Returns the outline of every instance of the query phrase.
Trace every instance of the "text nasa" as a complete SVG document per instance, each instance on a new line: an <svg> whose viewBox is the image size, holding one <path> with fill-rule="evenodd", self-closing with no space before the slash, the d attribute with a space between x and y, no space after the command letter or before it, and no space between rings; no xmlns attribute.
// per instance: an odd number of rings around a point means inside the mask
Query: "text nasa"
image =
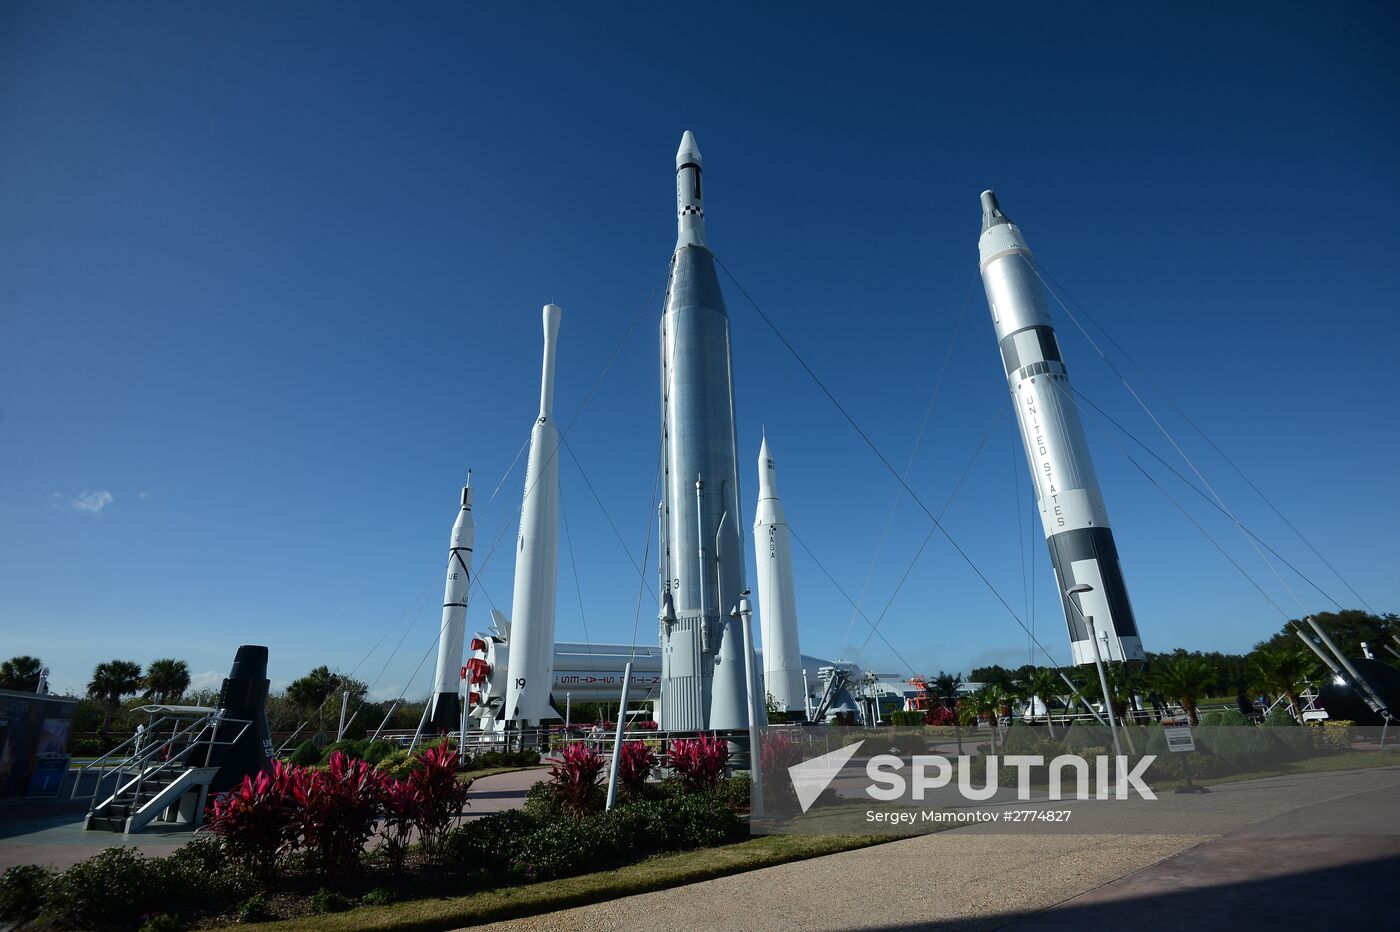
<svg viewBox="0 0 1400 932"><path fill-rule="evenodd" d="M1089 760L1079 755L1067 754L1054 757L1048 763L1048 799L1065 799L1065 771L1073 771L1073 799L1110 799L1110 786L1116 799L1127 799L1134 790L1142 799L1155 800L1157 795L1140 778L1155 760L1155 755L1145 755L1130 770L1127 755L1117 756L1116 783L1110 780L1110 755L1099 755L1092 759L1095 790L1091 788ZM865 789L868 796L879 801L892 801L907 798L922 802L927 791L948 786L952 781L954 769L952 761L940 755L916 755L907 763L898 756L885 754L872 757L866 765L867 776L873 784ZM1047 766L1044 755L988 756L986 763L986 777L982 787L973 786L971 760L967 755L957 758L957 788L963 798L973 801L989 800L1002 788L998 782L998 772L1004 765L1017 771L1017 800L1023 801L1031 799L1032 768Z"/></svg>

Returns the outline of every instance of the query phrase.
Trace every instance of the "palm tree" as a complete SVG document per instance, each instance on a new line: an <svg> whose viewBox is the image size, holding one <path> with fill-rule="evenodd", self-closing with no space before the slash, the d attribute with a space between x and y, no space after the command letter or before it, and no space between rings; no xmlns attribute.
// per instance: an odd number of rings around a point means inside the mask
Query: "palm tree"
<svg viewBox="0 0 1400 932"><path fill-rule="evenodd" d="M958 691L962 682L962 677L961 673L950 674L940 670L939 674L929 681L929 688L943 703L946 708L953 714L955 733L959 756L963 753L961 734L961 718L959 714L959 702Z"/></svg>
<svg viewBox="0 0 1400 932"><path fill-rule="evenodd" d="M1150 683L1165 696L1178 702L1185 711L1192 726L1198 725L1197 706L1198 700L1206 694L1215 681L1214 671L1204 659L1196 656L1184 655L1158 660L1149 676Z"/></svg>
<svg viewBox="0 0 1400 932"><path fill-rule="evenodd" d="M997 684L988 684L967 697L968 706L978 718L984 715L989 716L991 721L991 741L992 753L995 754L997 749L997 734L1000 714L1010 700L1008 693Z"/></svg>
<svg viewBox="0 0 1400 932"><path fill-rule="evenodd" d="M123 696L136 693L140 689L142 682L142 669L139 663L123 660L113 660L97 664L94 670L93 676L87 687L88 697L102 701L104 708L103 733L107 730L111 713L120 703Z"/></svg>
<svg viewBox="0 0 1400 932"><path fill-rule="evenodd" d="M1055 738L1051 706L1051 702L1062 692L1063 684L1056 669L1041 667L1024 680L1023 688L1029 695L1032 706L1030 712L1034 712L1033 702L1038 697L1045 706L1045 717L1051 739Z"/></svg>
<svg viewBox="0 0 1400 932"><path fill-rule="evenodd" d="M170 658L164 658L153 661L146 670L144 697L167 703L182 696L189 688L191 678L187 661Z"/></svg>
<svg viewBox="0 0 1400 932"><path fill-rule="evenodd" d="M4 689L32 693L38 689L43 663L39 658L22 654L0 663L0 689Z"/></svg>
<svg viewBox="0 0 1400 932"><path fill-rule="evenodd" d="M1307 677L1315 673L1317 668L1317 659L1308 651L1288 647L1261 648L1249 658L1248 665L1249 682L1253 687L1269 695L1286 697L1295 719L1299 714L1297 685Z"/></svg>

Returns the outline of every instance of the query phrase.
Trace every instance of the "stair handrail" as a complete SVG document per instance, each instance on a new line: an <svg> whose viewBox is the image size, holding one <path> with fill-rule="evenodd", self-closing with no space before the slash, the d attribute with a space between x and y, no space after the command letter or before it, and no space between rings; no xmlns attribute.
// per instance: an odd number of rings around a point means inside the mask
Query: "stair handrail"
<svg viewBox="0 0 1400 932"><path fill-rule="evenodd" d="M94 787L93 798L100 792L101 784L107 774L109 765L108 759L122 751L129 745L136 745L159 726L168 720L178 721L178 718L164 715L150 723L146 729L133 735L96 759L80 768L69 799L77 799L84 775L96 767L98 771L97 781ZM129 756L111 768L117 771L121 771L147 756L138 749L135 756Z"/></svg>
<svg viewBox="0 0 1400 932"><path fill-rule="evenodd" d="M144 770L146 764L157 754L165 750L176 741L185 736L196 728L201 727L210 716L206 714L194 720L184 728L159 741L154 741L136 755L128 758L116 771L122 774L127 768L135 767L138 775ZM124 788L118 779L112 794L99 805L97 800L106 771L105 766L99 773L97 783L94 789L90 813L116 799L125 789L131 787L129 782ZM142 734L133 736L128 743L144 737L155 731L157 727L168 719L174 721L178 726L179 716L163 716L155 720ZM81 779L81 772L79 780L75 782L75 799L77 786Z"/></svg>
<svg viewBox="0 0 1400 932"><path fill-rule="evenodd" d="M199 732L179 751L171 755L149 771L144 765L138 770L135 778L122 785L119 781L112 794L98 805L95 792L90 809L90 814L114 802L128 791L132 793L133 808L140 805L140 792L146 779L157 775L179 764L187 764L186 757L197 748L205 747L205 767L209 765L214 745L231 745L237 743L252 725L252 720L224 718L221 709L203 716L185 728L167 738L142 755L140 760L143 764L154 754L167 748L198 727ZM234 738L218 740L218 729L221 724L242 724ZM207 740L204 734L212 729L212 734Z"/></svg>
<svg viewBox="0 0 1400 932"><path fill-rule="evenodd" d="M183 749L169 756L153 769L149 770L143 768L138 772L133 793L133 807L139 806L142 784L149 777L153 777L168 769L172 769L178 763L182 768L188 762L184 759L193 751L203 745L205 749L205 767L209 765L215 744L232 744L237 742L251 725L251 720L224 719L221 709L203 716L198 722L192 724L186 731L192 730L199 725L199 732ZM223 742L217 740L218 728L222 722L243 722L243 727L234 738ZM173 735L163 744L167 747L178 740L178 735ZM210 737L206 739L205 734L212 731Z"/></svg>

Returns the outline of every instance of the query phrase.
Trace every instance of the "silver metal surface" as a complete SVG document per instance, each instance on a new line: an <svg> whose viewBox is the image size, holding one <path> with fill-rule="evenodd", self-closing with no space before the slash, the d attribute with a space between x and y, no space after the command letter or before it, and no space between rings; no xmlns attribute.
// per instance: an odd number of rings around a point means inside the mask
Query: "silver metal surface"
<svg viewBox="0 0 1400 932"><path fill-rule="evenodd" d="M693 136L687 131L677 154L677 242L661 329L663 433L663 522L665 540L663 592L670 595L676 620L663 622L662 727L667 729L744 728L747 724L742 647L738 623L724 608L734 604L745 587L739 523L721 517L740 514L732 370L728 321L712 254L705 244L700 155ZM715 553L704 553L713 540Z"/></svg>

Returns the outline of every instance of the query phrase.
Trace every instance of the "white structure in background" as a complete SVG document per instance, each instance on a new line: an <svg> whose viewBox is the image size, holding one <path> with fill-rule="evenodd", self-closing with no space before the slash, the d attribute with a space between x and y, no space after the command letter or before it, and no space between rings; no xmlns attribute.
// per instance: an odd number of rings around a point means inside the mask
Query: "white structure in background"
<svg viewBox="0 0 1400 932"><path fill-rule="evenodd" d="M763 665L763 690L774 699L780 710L806 712L807 706L804 697L794 584L792 569L790 532L777 489L775 465L764 433L759 456L759 492L754 529L754 537Z"/></svg>
<svg viewBox="0 0 1400 932"><path fill-rule="evenodd" d="M462 488L460 509L451 532L434 686L428 718L430 730L434 732L456 731L460 726L461 718L460 671L462 666L468 591L470 584L474 538L471 479L469 471L466 485Z"/></svg>
<svg viewBox="0 0 1400 932"><path fill-rule="evenodd" d="M557 337L562 310L551 303L543 308L544 349L539 413L532 430L518 540L510 632L512 668L500 721L537 726L542 719L556 717L549 703L554 650L558 541L558 433L553 421L552 411Z"/></svg>

